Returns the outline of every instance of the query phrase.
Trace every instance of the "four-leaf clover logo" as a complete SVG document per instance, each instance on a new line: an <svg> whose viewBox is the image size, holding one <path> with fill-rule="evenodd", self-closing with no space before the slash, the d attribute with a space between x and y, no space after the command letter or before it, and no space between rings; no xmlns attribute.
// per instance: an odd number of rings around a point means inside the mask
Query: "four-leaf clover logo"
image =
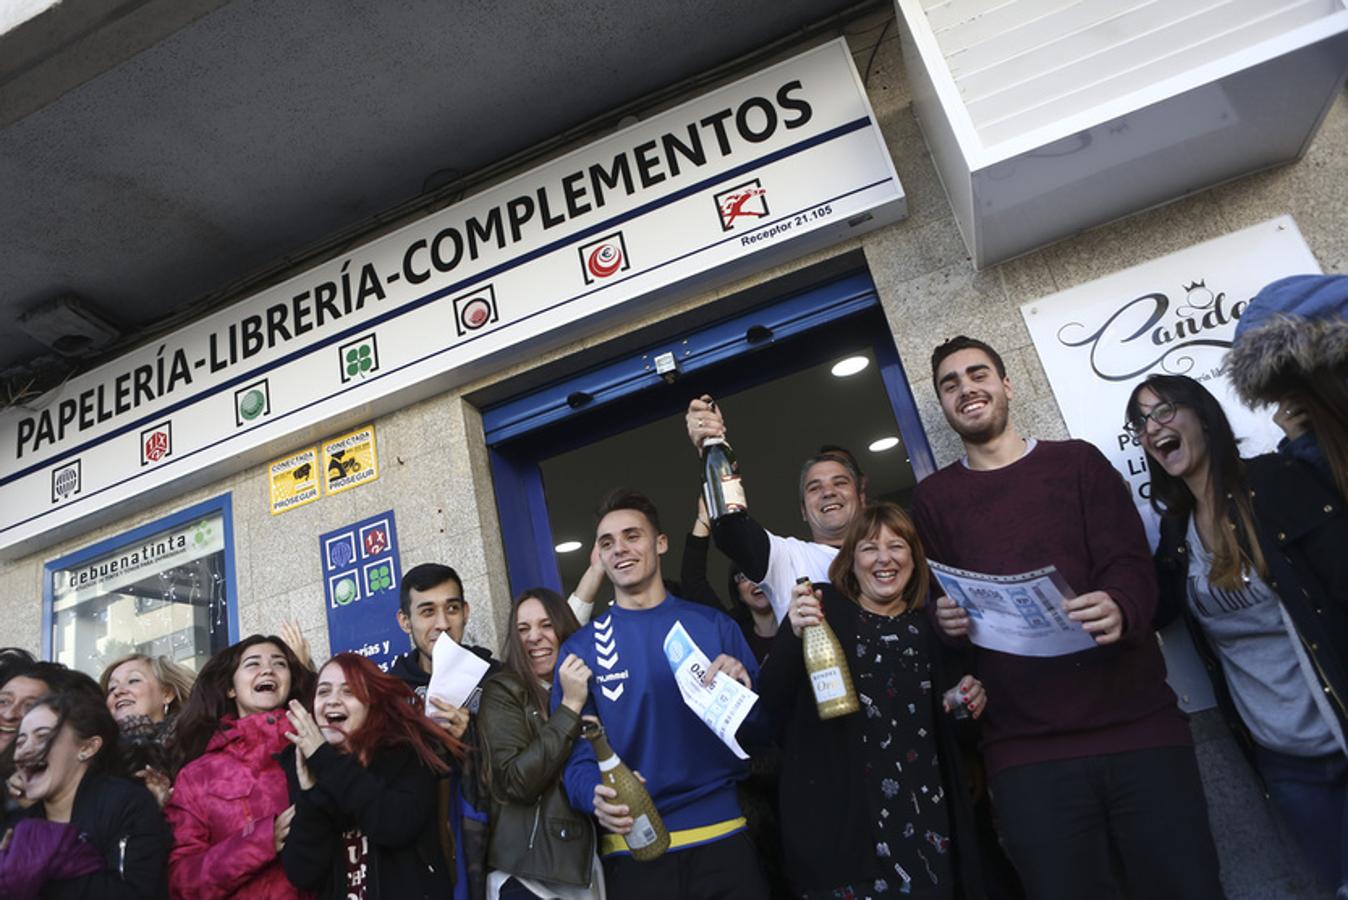
<svg viewBox="0 0 1348 900"><path fill-rule="evenodd" d="M374 594L392 588L393 584L393 578L389 565L378 565L367 570L367 594Z"/></svg>
<svg viewBox="0 0 1348 900"><path fill-rule="evenodd" d="M370 344L362 344L357 347L352 348L347 351L345 357L345 367L348 377L363 376L372 369L374 364L372 350Z"/></svg>

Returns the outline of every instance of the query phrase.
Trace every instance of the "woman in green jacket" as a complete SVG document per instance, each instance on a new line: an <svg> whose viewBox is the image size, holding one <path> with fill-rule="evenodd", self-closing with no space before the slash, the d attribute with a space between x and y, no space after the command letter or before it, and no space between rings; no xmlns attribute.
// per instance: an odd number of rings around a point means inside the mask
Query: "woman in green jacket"
<svg viewBox="0 0 1348 900"><path fill-rule="evenodd" d="M589 667L573 654L557 666L559 646L580 627L565 600L555 591L539 587L522 593L512 604L512 628L504 647L505 668L484 683L478 719L483 748L488 756L493 805L488 854L489 867L488 896L492 900L555 898L562 900L604 900L603 875L596 856L594 831L589 817L570 808L561 785L561 775L581 727L580 712L588 696ZM563 702L550 718L548 697L555 671L563 693Z"/></svg>

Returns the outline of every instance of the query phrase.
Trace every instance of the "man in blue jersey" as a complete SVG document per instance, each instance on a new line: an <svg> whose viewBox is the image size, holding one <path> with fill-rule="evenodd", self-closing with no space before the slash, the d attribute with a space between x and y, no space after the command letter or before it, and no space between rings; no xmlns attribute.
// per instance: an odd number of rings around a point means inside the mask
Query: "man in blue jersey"
<svg viewBox="0 0 1348 900"><path fill-rule="evenodd" d="M668 547L654 506L644 495L622 490L609 494L599 508L596 540L604 570L617 595L613 608L568 639L557 656L562 663L575 654L594 672L585 712L598 717L616 754L632 769L639 772L672 838L669 852L645 864L632 859L625 838L634 823L628 807L616 802L614 790L602 784L590 742L578 739L566 766L563 782L573 808L594 814L603 830L600 841L608 893L614 900L679 898L767 900L767 889L737 801L735 785L749 769L685 703L662 646L670 629L679 623L711 662L707 683L720 671L750 687L758 674L755 660L738 626L725 613L669 595L661 578L660 559ZM552 709L561 703L561 688L553 684Z"/></svg>

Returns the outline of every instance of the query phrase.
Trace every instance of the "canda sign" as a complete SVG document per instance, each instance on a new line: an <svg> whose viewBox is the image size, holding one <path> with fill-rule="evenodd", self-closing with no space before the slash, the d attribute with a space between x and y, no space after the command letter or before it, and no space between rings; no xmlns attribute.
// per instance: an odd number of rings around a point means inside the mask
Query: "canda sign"
<svg viewBox="0 0 1348 900"><path fill-rule="evenodd" d="M632 303L647 303L893 222L906 214L905 197L844 40L833 41L658 115L393 232L72 380L28 408L0 412L0 554L13 555L46 540L77 518L86 529L119 503L144 503L270 459L316 437L449 388L518 356L567 343L610 324Z"/></svg>

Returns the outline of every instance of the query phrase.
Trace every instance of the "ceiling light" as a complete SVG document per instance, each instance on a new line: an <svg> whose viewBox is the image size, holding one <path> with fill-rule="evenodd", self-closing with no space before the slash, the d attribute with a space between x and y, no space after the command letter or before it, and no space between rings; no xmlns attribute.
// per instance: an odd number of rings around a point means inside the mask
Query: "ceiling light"
<svg viewBox="0 0 1348 900"><path fill-rule="evenodd" d="M900 442L900 438L893 436L889 436L877 440L868 445L868 449L872 452L878 453L886 451L896 447Z"/></svg>
<svg viewBox="0 0 1348 900"><path fill-rule="evenodd" d="M570 553L582 548L582 543L578 541L572 540L557 544L554 549L558 554Z"/></svg>
<svg viewBox="0 0 1348 900"><path fill-rule="evenodd" d="M831 370L832 374L837 377L847 377L858 373L864 370L869 364L869 359L864 356L852 356L843 359L834 364Z"/></svg>

